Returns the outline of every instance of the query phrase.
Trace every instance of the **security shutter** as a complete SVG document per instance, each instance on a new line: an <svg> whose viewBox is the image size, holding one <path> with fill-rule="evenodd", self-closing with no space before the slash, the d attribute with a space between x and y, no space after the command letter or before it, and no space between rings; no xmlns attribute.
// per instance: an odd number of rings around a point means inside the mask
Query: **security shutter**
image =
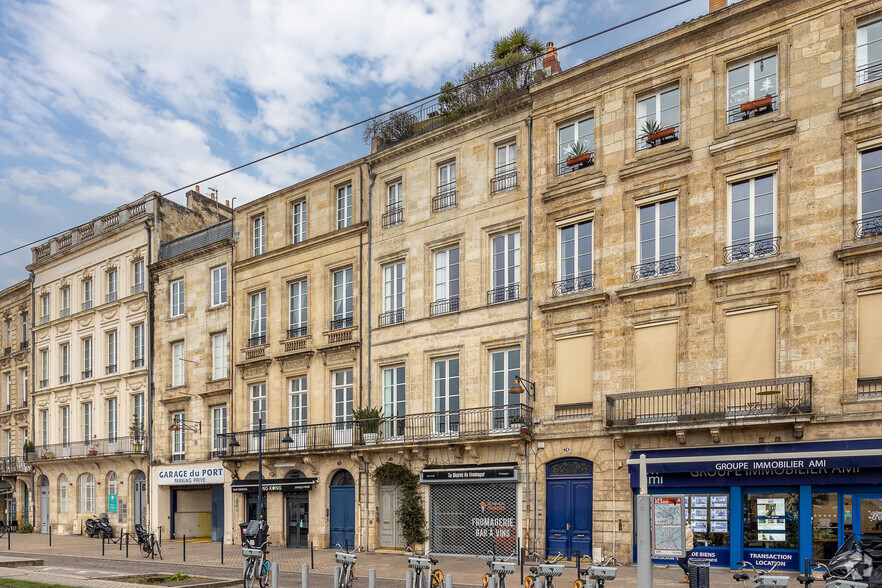
<svg viewBox="0 0 882 588"><path fill-rule="evenodd" d="M726 316L728 382L738 382L774 378L776 374L776 308L767 308L753 311L731 313Z"/></svg>
<svg viewBox="0 0 882 588"><path fill-rule="evenodd" d="M591 402L593 398L593 380L594 376L593 363L594 354L593 345L593 337L589 335L559 339L555 341L556 350L557 404L562 405Z"/></svg>
<svg viewBox="0 0 882 588"><path fill-rule="evenodd" d="M636 391L669 389L676 387L678 346L677 339L677 322L637 327L634 332L635 341Z"/></svg>
<svg viewBox="0 0 882 588"><path fill-rule="evenodd" d="M882 328L882 292L858 296L858 378L870 378L882 376Z"/></svg>
<svg viewBox="0 0 882 588"><path fill-rule="evenodd" d="M516 484L497 483L493 484L435 484L430 487L430 548L433 553L443 554L486 555L491 552L501 555L509 555L516 549L517 525L517 499Z"/></svg>

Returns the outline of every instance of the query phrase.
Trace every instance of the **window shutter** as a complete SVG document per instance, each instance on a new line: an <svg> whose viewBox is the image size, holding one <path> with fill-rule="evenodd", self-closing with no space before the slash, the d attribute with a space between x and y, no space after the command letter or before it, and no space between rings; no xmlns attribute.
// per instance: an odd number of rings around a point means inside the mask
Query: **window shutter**
<svg viewBox="0 0 882 588"><path fill-rule="evenodd" d="M593 402L593 379L594 375L593 360L594 356L593 341L593 336L587 335L556 340L557 405Z"/></svg>
<svg viewBox="0 0 882 588"><path fill-rule="evenodd" d="M677 360L678 354L677 323L669 323L635 328L636 391L667 389L676 387L677 379Z"/></svg>
<svg viewBox="0 0 882 588"><path fill-rule="evenodd" d="M882 292L860 296L858 298L858 378L869 378L882 376L882 328Z"/></svg>
<svg viewBox="0 0 882 588"><path fill-rule="evenodd" d="M776 308L770 308L754 311L730 314L726 316L727 343L727 356L728 382L738 382L772 378L776 377Z"/></svg>

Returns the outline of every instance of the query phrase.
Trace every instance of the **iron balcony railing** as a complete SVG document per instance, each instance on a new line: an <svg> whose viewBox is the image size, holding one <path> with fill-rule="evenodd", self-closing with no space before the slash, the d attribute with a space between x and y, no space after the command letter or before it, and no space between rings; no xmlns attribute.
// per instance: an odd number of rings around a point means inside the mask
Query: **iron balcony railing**
<svg viewBox="0 0 882 588"><path fill-rule="evenodd" d="M266 429L262 433L263 440L261 448L261 434L257 431L245 431L218 435L226 450L216 452L219 457L229 459L245 455L253 455L260 450L268 454L301 451L318 451L366 445L365 440L366 431L377 430L377 445L403 444L417 442L435 442L448 443L454 440L476 440L529 433L532 429L532 409L524 405L507 405L496 407L488 407L416 414L380 418L378 423L367 424L352 420ZM238 445L228 445L233 438ZM286 435L291 442L285 442Z"/></svg>
<svg viewBox="0 0 882 588"><path fill-rule="evenodd" d="M405 311L404 307L399 309L393 310L381 313L378 318L379 326L382 327L402 323L405 321Z"/></svg>
<svg viewBox="0 0 882 588"><path fill-rule="evenodd" d="M675 124L662 128L656 132L647 134L643 132L638 136L636 150L641 151L670 142L678 140L680 132L680 124Z"/></svg>
<svg viewBox="0 0 882 588"><path fill-rule="evenodd" d="M11 456L9 457L0 458L0 474L26 473L30 471L30 467L22 456Z"/></svg>
<svg viewBox="0 0 882 588"><path fill-rule="evenodd" d="M877 80L882 79L882 61L866 65L856 69L856 85L862 85Z"/></svg>
<svg viewBox="0 0 882 588"><path fill-rule="evenodd" d="M28 341L23 341L21 342L20 343L20 350L24 350L28 349L29 343Z"/></svg>
<svg viewBox="0 0 882 588"><path fill-rule="evenodd" d="M106 374L109 375L117 373L118 368L117 364L111 364L106 366Z"/></svg>
<svg viewBox="0 0 882 588"><path fill-rule="evenodd" d="M40 386L41 388L45 388L48 387L49 382L48 379L41 379L40 382Z"/></svg>
<svg viewBox="0 0 882 588"><path fill-rule="evenodd" d="M740 243L735 245L724 247L725 261L728 263L739 262L768 257L772 257L778 255L780 251L780 244L781 236Z"/></svg>
<svg viewBox="0 0 882 588"><path fill-rule="evenodd" d="M430 303L430 315L432 316L456 312L460 311L460 299L458 295L444 299L440 299Z"/></svg>
<svg viewBox="0 0 882 588"><path fill-rule="evenodd" d="M859 378L857 381L857 395L860 397L877 397L882 396L882 377L878 377L874 378Z"/></svg>
<svg viewBox="0 0 882 588"><path fill-rule="evenodd" d="M778 94L770 94L745 103L736 105L727 109L727 122L730 124L765 114L778 111Z"/></svg>
<svg viewBox="0 0 882 588"><path fill-rule="evenodd" d="M437 191L437 195L432 198L432 208L433 212L436 212L455 207L457 204L457 200L456 181L454 181L439 185Z"/></svg>
<svg viewBox="0 0 882 588"><path fill-rule="evenodd" d="M874 216L869 216L852 222L855 228L854 234L856 238L859 239L866 237L877 236L882 235L882 215L878 215Z"/></svg>
<svg viewBox="0 0 882 588"><path fill-rule="evenodd" d="M593 273L584 273L577 276L567 277L552 284L552 293L553 297L557 297L593 289Z"/></svg>
<svg viewBox="0 0 882 588"><path fill-rule="evenodd" d="M516 164L512 163L499 166L496 168L494 177L490 179L490 193L494 194L515 189L517 186L517 173Z"/></svg>
<svg viewBox="0 0 882 588"><path fill-rule="evenodd" d="M131 288L131 294L133 295L138 294L144 292L145 287L144 283L135 283Z"/></svg>
<svg viewBox="0 0 882 588"><path fill-rule="evenodd" d="M248 339L248 347L254 347L264 345L266 344L266 335L260 335L258 336L253 336Z"/></svg>
<svg viewBox="0 0 882 588"><path fill-rule="evenodd" d="M330 321L330 331L338 330L342 329L351 328L354 323L352 316L335 319Z"/></svg>
<svg viewBox="0 0 882 588"><path fill-rule="evenodd" d="M92 302L93 301L89 300L88 301L84 301L81 305L81 310L85 311L86 310L90 310L92 307Z"/></svg>
<svg viewBox="0 0 882 588"><path fill-rule="evenodd" d="M400 224L403 222L403 207L400 202L387 206L387 210L382 216L382 227L386 228Z"/></svg>
<svg viewBox="0 0 882 588"><path fill-rule="evenodd" d="M59 379L59 380L61 384L65 384L69 383L70 379L70 378L69 374L62 374Z"/></svg>
<svg viewBox="0 0 882 588"><path fill-rule="evenodd" d="M676 257L671 257L656 261L647 262L632 266L632 276L634 281L649 279L660 277L675 275L680 272L680 256Z"/></svg>
<svg viewBox="0 0 882 588"><path fill-rule="evenodd" d="M50 316L48 315L42 315L40 319L40 325L48 323L50 320Z"/></svg>
<svg viewBox="0 0 882 588"><path fill-rule="evenodd" d="M118 293L115 291L107 294L106 295L106 303L108 303L115 302L118 298Z"/></svg>
<svg viewBox="0 0 882 588"><path fill-rule="evenodd" d="M292 339L306 337L308 333L306 325L298 327L292 327L287 330L287 338Z"/></svg>
<svg viewBox="0 0 882 588"><path fill-rule="evenodd" d="M70 314L70 309L69 307L67 308L62 308L60 311L60 316L61 318L68 317Z"/></svg>
<svg viewBox="0 0 882 588"><path fill-rule="evenodd" d="M6 346L4 349L3 355L6 356L11 355L12 353L12 347L10 346Z"/></svg>
<svg viewBox="0 0 882 588"><path fill-rule="evenodd" d="M589 403L584 403L560 405L555 405L554 416L555 420L578 419L589 418L593 417L593 403L587 402Z"/></svg>
<svg viewBox="0 0 882 588"><path fill-rule="evenodd" d="M567 165L566 159L558 163L557 168L557 175L560 176L576 171L585 167L593 166L595 163L594 151L593 150L589 152L591 157L585 161L576 164L572 166Z"/></svg>
<svg viewBox="0 0 882 588"><path fill-rule="evenodd" d="M92 378L93 372L91 369L87 369L82 372L82 379L87 379Z"/></svg>
<svg viewBox="0 0 882 588"><path fill-rule="evenodd" d="M720 421L733 422L740 419L787 417L812 414L812 376L797 376L791 377L637 392L609 395L606 399L606 427L618 427L679 425Z"/></svg>
<svg viewBox="0 0 882 588"><path fill-rule="evenodd" d="M487 304L490 305L509 301L518 300L520 297L520 283L513 283L510 284L493 288L487 292Z"/></svg>
<svg viewBox="0 0 882 588"><path fill-rule="evenodd" d="M146 436L134 437L129 436L125 437L118 437L98 439L93 439L89 441L73 441L66 443L39 445L35 447L34 459L41 460L64 459L80 458L124 454L134 454L146 453Z"/></svg>
<svg viewBox="0 0 882 588"><path fill-rule="evenodd" d="M135 369L144 367L145 363L145 361L143 357L139 358L136 358L132 360L132 369Z"/></svg>

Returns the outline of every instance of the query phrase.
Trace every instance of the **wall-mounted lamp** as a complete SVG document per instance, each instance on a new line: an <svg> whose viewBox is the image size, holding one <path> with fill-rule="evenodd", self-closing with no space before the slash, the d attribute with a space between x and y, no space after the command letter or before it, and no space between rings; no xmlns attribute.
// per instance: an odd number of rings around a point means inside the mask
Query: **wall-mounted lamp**
<svg viewBox="0 0 882 588"><path fill-rule="evenodd" d="M514 394L522 394L526 392L529 398L535 401L535 383L520 377L521 376L515 376L513 386L509 389L509 393Z"/></svg>
<svg viewBox="0 0 882 588"><path fill-rule="evenodd" d="M171 431L188 430L201 433L201 421L190 420L176 417L174 417L172 423L167 429Z"/></svg>

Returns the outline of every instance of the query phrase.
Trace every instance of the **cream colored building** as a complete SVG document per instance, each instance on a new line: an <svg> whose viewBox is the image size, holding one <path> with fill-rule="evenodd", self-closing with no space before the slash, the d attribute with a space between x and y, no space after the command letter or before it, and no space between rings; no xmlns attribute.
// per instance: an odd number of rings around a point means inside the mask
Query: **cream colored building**
<svg viewBox="0 0 882 588"><path fill-rule="evenodd" d="M114 528L132 531L134 523L146 523L150 441L149 426L151 416L149 356L151 322L147 267L157 257L161 241L194 231L225 217L214 201L194 193L188 194L188 208L152 193L33 248L33 262L27 269L32 272L35 309L33 332L36 371L33 407L35 454L31 462L39 491L35 518L41 531L81 534L85 519L106 511Z"/></svg>
<svg viewBox="0 0 882 588"><path fill-rule="evenodd" d="M4 524L21 524L32 520L32 505L31 471L26 462L26 444L29 440L30 420L29 404L31 368L30 325L31 291L29 281L22 281L0 292L0 448L0 473L3 487L0 499L2 520Z"/></svg>

